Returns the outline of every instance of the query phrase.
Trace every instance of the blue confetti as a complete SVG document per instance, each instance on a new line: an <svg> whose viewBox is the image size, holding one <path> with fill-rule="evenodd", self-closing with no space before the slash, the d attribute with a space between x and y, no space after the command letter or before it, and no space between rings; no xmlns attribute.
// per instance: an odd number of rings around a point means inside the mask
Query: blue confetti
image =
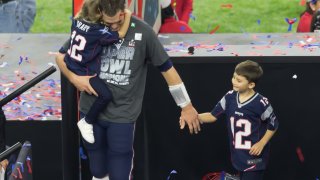
<svg viewBox="0 0 320 180"><path fill-rule="evenodd" d="M186 27L184 26L180 26L180 31L182 32L186 30Z"/></svg>
<svg viewBox="0 0 320 180"><path fill-rule="evenodd" d="M79 151L81 159L85 159L83 160L88 159L84 152L83 148L81 147L80 146Z"/></svg>
<svg viewBox="0 0 320 180"><path fill-rule="evenodd" d="M195 22L196 18L191 12L189 15L190 19L194 20Z"/></svg>
<svg viewBox="0 0 320 180"><path fill-rule="evenodd" d="M19 64L20 66L23 61L22 55L21 57L20 55L19 61L18 65Z"/></svg>
<svg viewBox="0 0 320 180"><path fill-rule="evenodd" d="M167 180L170 180L171 176L171 175L176 174L177 174L177 171L176 170L172 170L167 178Z"/></svg>

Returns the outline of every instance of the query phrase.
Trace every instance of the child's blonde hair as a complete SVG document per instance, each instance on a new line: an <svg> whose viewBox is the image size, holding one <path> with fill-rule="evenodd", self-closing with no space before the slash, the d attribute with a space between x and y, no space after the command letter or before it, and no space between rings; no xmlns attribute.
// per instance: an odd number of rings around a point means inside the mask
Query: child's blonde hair
<svg viewBox="0 0 320 180"><path fill-rule="evenodd" d="M94 23L99 23L101 20L102 14L100 10L100 0L85 0L83 3L81 10L79 11L75 17L75 19L80 20L85 20Z"/></svg>
<svg viewBox="0 0 320 180"><path fill-rule="evenodd" d="M102 19L102 12L107 15L110 16L114 16L119 11L124 11L125 7L125 0L85 0L83 3L82 7L78 14L75 17L75 19L80 20L84 20L95 23L100 23Z"/></svg>

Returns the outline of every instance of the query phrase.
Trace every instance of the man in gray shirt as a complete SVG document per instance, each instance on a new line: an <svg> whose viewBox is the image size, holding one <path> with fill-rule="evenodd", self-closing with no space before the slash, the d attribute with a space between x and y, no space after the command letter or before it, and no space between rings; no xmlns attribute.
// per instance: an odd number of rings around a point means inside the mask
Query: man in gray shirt
<svg viewBox="0 0 320 180"><path fill-rule="evenodd" d="M197 116L198 114L192 105L184 85L179 75L174 68L170 59L151 27L136 17L131 17L129 28L125 37L117 43L104 48L101 54L101 60L99 77L107 84L112 93L113 99L99 116L98 121L93 127L95 142L91 144L84 141L84 145L89 155L90 169L95 179L106 179L108 175L111 180L128 180L131 176L133 152L133 143L134 125L141 111L147 72L147 63L150 62L159 69L168 84L170 92L177 104L181 109L181 117L187 124L191 133L198 133L200 130L200 124ZM96 93L90 85L88 80L93 76L79 76L69 71L63 60L64 54L57 54L56 61L61 71L79 91L82 91L80 99L80 110L83 116L86 114L95 98ZM123 22L124 16L125 0L107 0L106 12L110 14L103 14L104 23L114 31L118 31ZM66 53L70 43L66 43L63 48Z"/></svg>

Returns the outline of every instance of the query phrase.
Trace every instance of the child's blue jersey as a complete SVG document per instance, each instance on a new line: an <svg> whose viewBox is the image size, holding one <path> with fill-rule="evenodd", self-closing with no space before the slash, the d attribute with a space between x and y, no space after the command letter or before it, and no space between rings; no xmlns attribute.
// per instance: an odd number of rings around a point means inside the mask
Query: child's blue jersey
<svg viewBox="0 0 320 180"><path fill-rule="evenodd" d="M95 24L77 20L73 20L71 30L71 41L70 46L66 55L64 59L69 69L79 75L90 75L94 74L99 71L100 65L97 58L99 54L100 54L102 50L102 46L109 45L119 40L119 35L117 31L109 31L109 28L104 25L100 24Z"/></svg>
<svg viewBox="0 0 320 180"><path fill-rule="evenodd" d="M274 113L271 105L269 104L268 99L257 93L245 102L241 103L239 101L239 96L238 92L234 91L229 91L219 102L211 112L212 115L218 118L221 114L225 114L227 119L228 131L230 143L231 158L233 166L240 171L247 171L262 170L266 168L266 164L268 160L270 146L268 142L259 156L254 156L249 154L250 148L262 138L265 134L267 129L272 130L276 130L278 126L278 121Z"/></svg>

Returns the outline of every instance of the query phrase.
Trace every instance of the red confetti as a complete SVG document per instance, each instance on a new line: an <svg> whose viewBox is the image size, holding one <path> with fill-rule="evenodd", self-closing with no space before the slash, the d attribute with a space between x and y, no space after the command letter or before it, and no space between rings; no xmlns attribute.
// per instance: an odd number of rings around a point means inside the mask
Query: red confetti
<svg viewBox="0 0 320 180"><path fill-rule="evenodd" d="M213 34L214 33L220 28L220 25L217 26L212 30L209 32L209 34Z"/></svg>
<svg viewBox="0 0 320 180"><path fill-rule="evenodd" d="M300 6L305 6L306 4L306 0L301 0L300 2Z"/></svg>
<svg viewBox="0 0 320 180"><path fill-rule="evenodd" d="M304 160L304 156L300 147L297 147L296 150L296 152L301 163L302 162L303 164Z"/></svg>
<svg viewBox="0 0 320 180"><path fill-rule="evenodd" d="M230 9L234 6L231 4L223 4L222 3L221 8L226 8Z"/></svg>

